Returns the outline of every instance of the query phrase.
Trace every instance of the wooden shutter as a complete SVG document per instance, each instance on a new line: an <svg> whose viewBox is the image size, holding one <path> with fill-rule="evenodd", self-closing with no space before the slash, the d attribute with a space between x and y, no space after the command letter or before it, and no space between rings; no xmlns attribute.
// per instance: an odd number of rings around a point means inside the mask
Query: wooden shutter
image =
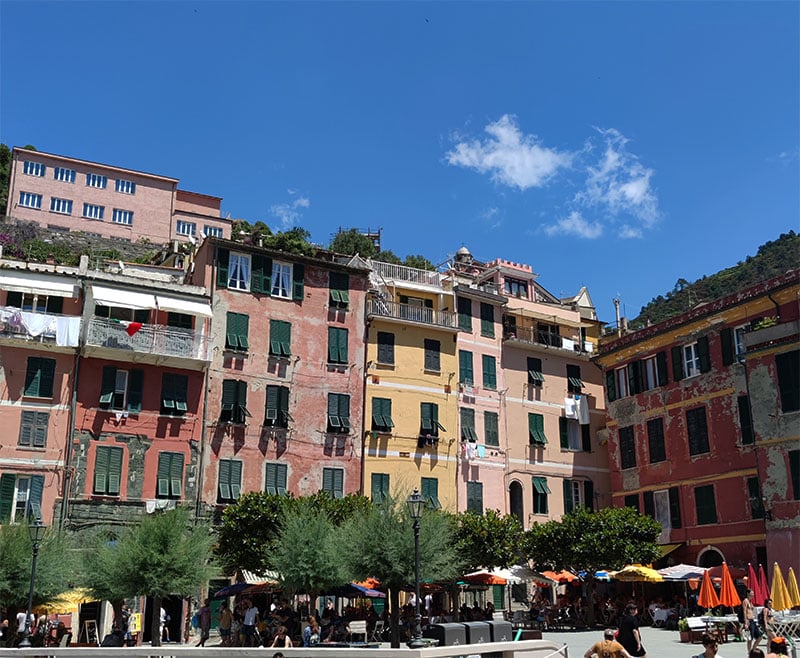
<svg viewBox="0 0 800 658"><path fill-rule="evenodd" d="M286 495L287 491L287 475L288 469L286 464L276 464L276 490L279 495Z"/></svg>
<svg viewBox="0 0 800 658"><path fill-rule="evenodd" d="M742 444L752 444L755 440L754 431L750 408L749 397L745 395L746 396L738 396L737 400L742 440Z"/></svg>
<svg viewBox="0 0 800 658"><path fill-rule="evenodd" d="M217 248L217 279L216 283L218 287L227 288L228 284L229 268L229 258L230 254L229 249Z"/></svg>
<svg viewBox="0 0 800 658"><path fill-rule="evenodd" d="M96 450L94 474L94 493L103 494L107 492L108 472L108 448L104 446L97 446Z"/></svg>
<svg viewBox="0 0 800 658"><path fill-rule="evenodd" d="M373 473L371 476L371 497L373 501L382 502L387 496L389 492L389 474L379 473Z"/></svg>
<svg viewBox="0 0 800 658"><path fill-rule="evenodd" d="M494 337L494 308L491 304L480 302L481 328L481 336Z"/></svg>
<svg viewBox="0 0 800 658"><path fill-rule="evenodd" d="M467 482L467 510L479 514L483 514L483 506L482 483L478 482Z"/></svg>
<svg viewBox="0 0 800 658"><path fill-rule="evenodd" d="M671 349L673 376L673 380L676 382L682 380L684 377L683 350L681 346L673 346Z"/></svg>
<svg viewBox="0 0 800 658"><path fill-rule="evenodd" d="M249 316L246 314L236 314L235 326L235 330L238 341L239 348L243 350L249 350Z"/></svg>
<svg viewBox="0 0 800 658"><path fill-rule="evenodd" d="M778 387L780 392L781 412L786 413L800 410L800 349L775 355L775 361L778 379Z"/></svg>
<svg viewBox="0 0 800 658"><path fill-rule="evenodd" d="M698 339L697 344L698 355L700 364L700 371L703 373L709 372L711 368L709 348L708 336L703 336Z"/></svg>
<svg viewBox="0 0 800 658"><path fill-rule="evenodd" d="M394 364L394 334L386 332L378 332L378 362L385 364Z"/></svg>
<svg viewBox="0 0 800 658"><path fill-rule="evenodd" d="M338 333L338 339L339 355L340 363L347 364L349 359L348 351L348 347L349 331L345 328L341 328Z"/></svg>
<svg viewBox="0 0 800 658"><path fill-rule="evenodd" d="M173 453L171 458L170 473L171 494L176 497L181 497L182 493L184 455L181 453Z"/></svg>
<svg viewBox="0 0 800 658"><path fill-rule="evenodd" d="M485 443L490 446L499 446L498 418L498 414L494 412L484 411Z"/></svg>
<svg viewBox="0 0 800 658"><path fill-rule="evenodd" d="M564 514L572 512L574 508L572 494L572 481L568 479L564 479L562 482L563 487L564 509Z"/></svg>
<svg viewBox="0 0 800 658"><path fill-rule="evenodd" d="M594 510L594 505L593 480L586 480L584 483L584 506L589 510Z"/></svg>
<svg viewBox="0 0 800 658"><path fill-rule="evenodd" d="M282 427L288 427L288 423L290 418L289 409L289 387L279 387L279 421Z"/></svg>
<svg viewBox="0 0 800 658"><path fill-rule="evenodd" d="M168 497L170 493L171 457L171 453L167 452L160 452L159 454L157 472L157 484L156 495L159 497Z"/></svg>
<svg viewBox="0 0 800 658"><path fill-rule="evenodd" d="M424 366L425 370L434 371L440 371L440 353L441 345L439 341L431 339L424 339Z"/></svg>
<svg viewBox="0 0 800 658"><path fill-rule="evenodd" d="M232 420L234 407L236 405L237 393L237 380L224 380L222 387L222 397L221 406L222 416L229 412L227 420Z"/></svg>
<svg viewBox="0 0 800 658"><path fill-rule="evenodd" d="M230 484L231 498L237 501L241 493L242 469L243 466L241 461L235 460L231 460L230 465Z"/></svg>
<svg viewBox="0 0 800 658"><path fill-rule="evenodd" d="M343 430L349 430L351 426L350 421L350 396L345 394L338 394L338 415L341 421Z"/></svg>
<svg viewBox="0 0 800 658"><path fill-rule="evenodd" d="M616 380L616 372L614 369L606 370L606 389L609 402L613 402L617 399Z"/></svg>
<svg viewBox="0 0 800 658"><path fill-rule="evenodd" d="M333 469L327 468L323 468L323 473L322 490L332 495L333 493Z"/></svg>
<svg viewBox="0 0 800 658"><path fill-rule="evenodd" d="M266 393L265 416L265 424L277 424L279 412L279 386L269 385L268 384Z"/></svg>
<svg viewBox="0 0 800 658"><path fill-rule="evenodd" d="M474 384L473 359L473 355L471 351L459 350L459 382L470 386Z"/></svg>
<svg viewBox="0 0 800 658"><path fill-rule="evenodd" d="M264 285L264 279L266 260L267 260L262 254L253 254L251 257L251 268L250 291L256 293L262 293L266 292Z"/></svg>
<svg viewBox="0 0 800 658"><path fill-rule="evenodd" d="M328 408L327 412L328 418L329 432L333 427L333 431L338 431L341 427L341 422L338 413L339 409L338 394L330 393L328 395Z"/></svg>
<svg viewBox="0 0 800 658"><path fill-rule="evenodd" d="M41 507L44 484L44 476L40 475L31 475L30 481L26 514L30 520L38 518L41 519Z"/></svg>
<svg viewBox="0 0 800 658"><path fill-rule="evenodd" d="M33 447L41 448L46 447L47 436L49 421L49 412L35 412L32 434L32 443Z"/></svg>
<svg viewBox="0 0 800 658"><path fill-rule="evenodd" d="M293 264L293 299L301 302L304 298L304 265L300 264Z"/></svg>
<svg viewBox="0 0 800 658"><path fill-rule="evenodd" d="M112 495L119 495L120 489L122 466L123 448L108 448L108 493Z"/></svg>
<svg viewBox="0 0 800 658"><path fill-rule="evenodd" d="M723 365L731 365L734 361L734 353L733 330L730 328L723 328L720 332L720 336L722 360Z"/></svg>
<svg viewBox="0 0 800 658"><path fill-rule="evenodd" d="M7 523L11 517L11 512L15 502L15 495L16 475L9 473L4 473L0 475L0 523Z"/></svg>
<svg viewBox="0 0 800 658"><path fill-rule="evenodd" d="M250 417L250 414L247 408L247 382L243 380L238 380L236 383L236 399L235 422L244 423L246 417Z"/></svg>
<svg viewBox="0 0 800 658"><path fill-rule="evenodd" d="M459 297L457 301L458 325L461 330L471 331L472 327L472 300L465 297Z"/></svg>
<svg viewBox="0 0 800 658"><path fill-rule="evenodd" d="M626 372L628 383L629 391L632 396L640 392L639 380L640 382L639 373L639 361L632 361L627 365Z"/></svg>
<svg viewBox="0 0 800 658"><path fill-rule="evenodd" d="M34 435L36 412L32 411L23 411L21 415L20 434L19 432L18 444L21 446L33 446L33 435Z"/></svg>
<svg viewBox="0 0 800 658"><path fill-rule="evenodd" d="M230 470L231 462L230 460L220 460L219 464L218 483L218 495L220 500L232 500L230 482L231 474Z"/></svg>
<svg viewBox="0 0 800 658"><path fill-rule="evenodd" d="M567 419L563 416L559 416L559 423L560 445L561 449L569 449L569 441L568 426Z"/></svg>
<svg viewBox="0 0 800 658"><path fill-rule="evenodd" d="M328 327L328 361L331 363L335 363L339 362L338 335L338 329L334 327Z"/></svg>
<svg viewBox="0 0 800 658"><path fill-rule="evenodd" d="M644 513L650 517L655 518L655 512L654 491L646 491L643 493L644 503Z"/></svg>
<svg viewBox="0 0 800 658"><path fill-rule="evenodd" d="M277 495L277 464L268 463L266 466L266 475L265 490L267 494L273 495Z"/></svg>
<svg viewBox="0 0 800 658"><path fill-rule="evenodd" d="M499 611L503 609L505 605L505 585L492 585L493 604L495 609Z"/></svg>
<svg viewBox="0 0 800 658"><path fill-rule="evenodd" d="M659 387L668 384L667 363L667 357L665 351L659 351L656 355L657 378Z"/></svg>
<svg viewBox="0 0 800 658"><path fill-rule="evenodd" d="M138 369L129 370L127 398L127 407L129 412L137 413L141 412L142 408L143 386L143 371Z"/></svg>
<svg viewBox="0 0 800 658"><path fill-rule="evenodd" d="M492 390L496 389L496 365L495 358L489 355L482 355L483 383L483 387Z"/></svg>
<svg viewBox="0 0 800 658"><path fill-rule="evenodd" d="M239 348L238 341L238 313L227 312L226 317L226 348L235 350Z"/></svg>
<svg viewBox="0 0 800 658"><path fill-rule="evenodd" d="M474 429L474 410L470 408L461 408L460 412L461 426L461 439L467 441L476 441L477 438Z"/></svg>
<svg viewBox="0 0 800 658"><path fill-rule="evenodd" d="M582 437L582 450L585 452L591 452L591 426L588 424L584 425L580 425Z"/></svg>
<svg viewBox="0 0 800 658"><path fill-rule="evenodd" d="M679 498L679 490L677 487L673 487L668 490L671 522L671 528L676 529L681 527L681 518Z"/></svg>

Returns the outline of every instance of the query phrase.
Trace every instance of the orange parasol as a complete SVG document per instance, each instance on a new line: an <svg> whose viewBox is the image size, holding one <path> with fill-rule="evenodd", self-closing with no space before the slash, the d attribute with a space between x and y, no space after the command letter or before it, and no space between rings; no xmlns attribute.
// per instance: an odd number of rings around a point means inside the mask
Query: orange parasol
<svg viewBox="0 0 800 658"><path fill-rule="evenodd" d="M710 609L719 606L720 602L708 571L705 571L703 577L698 600L698 605L706 609Z"/></svg>
<svg viewBox="0 0 800 658"><path fill-rule="evenodd" d="M570 583L578 579L578 577L570 572L565 570L558 572L550 571L545 571L539 572L546 577L557 582L562 584L566 583Z"/></svg>
<svg viewBox="0 0 800 658"><path fill-rule="evenodd" d="M789 566L786 583L792 609L793 608L800 607L800 592L795 574L793 568Z"/></svg>
<svg viewBox="0 0 800 658"><path fill-rule="evenodd" d="M736 590L729 570L726 562L723 562L722 567L722 579L721 588L719 596L719 601L721 605L733 608L741 604L741 599Z"/></svg>
<svg viewBox="0 0 800 658"><path fill-rule="evenodd" d="M464 575L463 580L471 584L492 585L503 585L507 584L507 580L486 570L481 570Z"/></svg>
<svg viewBox="0 0 800 658"><path fill-rule="evenodd" d="M790 609L792 605L787 588L777 561L773 567L772 585L771 594L773 609L777 611Z"/></svg>

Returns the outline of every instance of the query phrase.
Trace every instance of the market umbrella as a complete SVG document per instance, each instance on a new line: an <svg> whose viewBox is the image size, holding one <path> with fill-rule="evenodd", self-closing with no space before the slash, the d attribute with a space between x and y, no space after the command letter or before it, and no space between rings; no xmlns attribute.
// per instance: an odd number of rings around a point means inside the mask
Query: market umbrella
<svg viewBox="0 0 800 658"><path fill-rule="evenodd" d="M542 575L549 579L561 584L568 583L578 580L578 576L575 575L568 571L564 570L557 572L546 570L541 572Z"/></svg>
<svg viewBox="0 0 800 658"><path fill-rule="evenodd" d="M775 611L790 609L792 605L787 588L777 561L773 567L772 585L771 592L772 606Z"/></svg>
<svg viewBox="0 0 800 658"><path fill-rule="evenodd" d="M663 568L658 570L664 579L670 581L687 581L691 579L700 579L707 568L692 565L682 564L678 564L670 567Z"/></svg>
<svg viewBox="0 0 800 658"><path fill-rule="evenodd" d="M504 578L487 570L482 570L470 573L463 576L463 580L471 584L492 585L506 585L508 581Z"/></svg>
<svg viewBox="0 0 800 658"><path fill-rule="evenodd" d="M719 598L720 604L732 608L741 604L741 599L736 590L729 570L726 562L723 562L722 567L722 580Z"/></svg>
<svg viewBox="0 0 800 658"><path fill-rule="evenodd" d="M61 613L65 614L78 613L80 605L85 602L93 600L88 589L81 588L76 588L58 595L53 599L42 603L34 607L34 612L41 613Z"/></svg>
<svg viewBox="0 0 800 658"><path fill-rule="evenodd" d="M753 593L751 604L758 606L763 606L765 598L762 592L758 578L755 569L751 563L748 563L748 573L747 577L748 587Z"/></svg>
<svg viewBox="0 0 800 658"><path fill-rule="evenodd" d="M795 573L792 567L789 567L787 576L786 583L792 609L793 608L800 607L800 589L798 589L798 585Z"/></svg>
<svg viewBox="0 0 800 658"><path fill-rule="evenodd" d="M759 586L761 589L762 600L764 601L769 597L770 589L766 574L763 565L759 564Z"/></svg>
<svg viewBox="0 0 800 658"><path fill-rule="evenodd" d="M609 574L612 579L619 580L625 582L661 582L665 579L658 571L638 564L628 565L620 570Z"/></svg>
<svg viewBox="0 0 800 658"><path fill-rule="evenodd" d="M704 572L698 600L698 605L706 609L710 609L719 606L720 602L708 571Z"/></svg>

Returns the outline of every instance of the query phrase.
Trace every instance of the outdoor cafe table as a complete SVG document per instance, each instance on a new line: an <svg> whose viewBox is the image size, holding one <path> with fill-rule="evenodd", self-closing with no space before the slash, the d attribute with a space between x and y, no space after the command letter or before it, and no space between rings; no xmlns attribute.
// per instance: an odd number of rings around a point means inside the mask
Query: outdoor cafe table
<svg viewBox="0 0 800 658"><path fill-rule="evenodd" d="M795 644L800 643L800 613L794 612L788 612L780 613L775 613L770 625L776 635L790 638Z"/></svg>
<svg viewBox="0 0 800 658"><path fill-rule="evenodd" d="M717 637L718 641L723 642L727 642L727 624L738 624L738 617L734 614L730 615L720 616L704 616L700 618L706 623L706 629L708 633Z"/></svg>

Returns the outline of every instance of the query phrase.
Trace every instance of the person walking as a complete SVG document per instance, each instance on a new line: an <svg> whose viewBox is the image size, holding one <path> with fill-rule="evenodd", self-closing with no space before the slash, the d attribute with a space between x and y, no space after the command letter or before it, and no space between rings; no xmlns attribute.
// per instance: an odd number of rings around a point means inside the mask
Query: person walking
<svg viewBox="0 0 800 658"><path fill-rule="evenodd" d="M256 646L260 645L257 626L259 619L259 609L253 605L252 599L248 599L246 605L242 627L243 641L244 645L248 647Z"/></svg>
<svg viewBox="0 0 800 658"><path fill-rule="evenodd" d="M221 605L219 616L219 630L222 646L231 646L231 631L233 619L233 616L228 606L227 602L223 601Z"/></svg>
<svg viewBox="0 0 800 658"><path fill-rule="evenodd" d="M620 643L615 640L615 630L611 628L607 628L604 632L604 639L597 642L584 653L584 658L631 658L630 654Z"/></svg>
<svg viewBox="0 0 800 658"><path fill-rule="evenodd" d="M748 589L742 601L742 606L744 625L747 632L747 650L748 652L757 647L762 633L758 623L755 617L755 609L752 602L753 591Z"/></svg>
<svg viewBox="0 0 800 658"><path fill-rule="evenodd" d="M772 598L767 598L763 607L759 614L759 620L761 629L766 636L768 647L770 641L775 637L775 633L772 627L772 623L774 616L772 605Z"/></svg>
<svg viewBox="0 0 800 658"><path fill-rule="evenodd" d="M204 648L206 640L210 637L211 613L209 605L211 601L207 598L206 598L203 605L198 611L198 625L200 632L200 640L196 646Z"/></svg>
<svg viewBox="0 0 800 658"><path fill-rule="evenodd" d="M618 640L631 656L639 658L643 658L647 655L645 649L642 644L639 628L639 622L637 617L638 607L636 603L629 603L626 607L625 615L620 624Z"/></svg>

